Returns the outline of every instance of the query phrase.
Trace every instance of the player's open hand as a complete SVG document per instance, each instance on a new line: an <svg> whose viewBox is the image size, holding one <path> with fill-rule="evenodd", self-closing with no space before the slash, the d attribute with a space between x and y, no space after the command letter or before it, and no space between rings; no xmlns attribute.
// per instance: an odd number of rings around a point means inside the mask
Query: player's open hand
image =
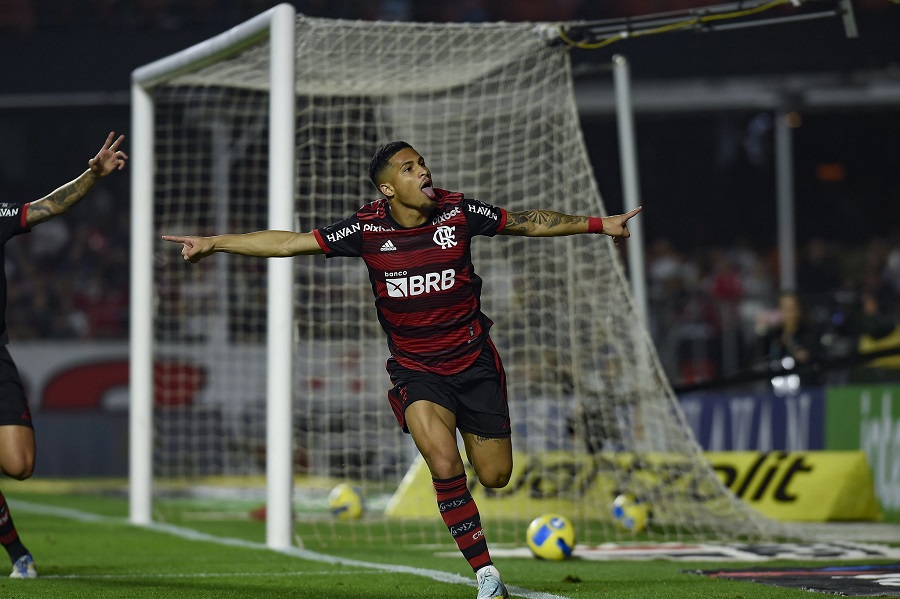
<svg viewBox="0 0 900 599"><path fill-rule="evenodd" d="M213 242L207 237L185 236L177 236L163 235L162 239L176 243L180 243L183 245L181 253L184 260L196 263L202 259L214 253Z"/></svg>
<svg viewBox="0 0 900 599"><path fill-rule="evenodd" d="M93 174L99 177L103 177L111 173L115 170L122 170L126 163L128 156L122 151L118 149L125 136L121 135L114 140L115 136L115 132L110 132L103 146L94 158L89 160L89 167Z"/></svg>
<svg viewBox="0 0 900 599"><path fill-rule="evenodd" d="M630 237L630 232L627 227L628 220L637 215L642 209L642 205L624 214L603 217L603 233L612 237L618 241L618 238L626 238Z"/></svg>

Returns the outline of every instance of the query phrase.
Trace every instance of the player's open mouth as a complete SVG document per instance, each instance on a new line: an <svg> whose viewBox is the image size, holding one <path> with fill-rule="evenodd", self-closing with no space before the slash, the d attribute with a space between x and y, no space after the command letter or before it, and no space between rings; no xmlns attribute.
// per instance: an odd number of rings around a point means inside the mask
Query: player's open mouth
<svg viewBox="0 0 900 599"><path fill-rule="evenodd" d="M426 179L421 189L422 193L428 197L433 200L436 196L430 179Z"/></svg>

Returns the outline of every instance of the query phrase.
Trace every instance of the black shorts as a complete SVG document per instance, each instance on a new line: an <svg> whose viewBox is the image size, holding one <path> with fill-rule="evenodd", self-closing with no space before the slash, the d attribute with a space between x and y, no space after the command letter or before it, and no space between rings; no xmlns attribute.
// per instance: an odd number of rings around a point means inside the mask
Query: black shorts
<svg viewBox="0 0 900 599"><path fill-rule="evenodd" d="M33 428L30 410L22 382L14 362L6 346L0 346L0 425L19 425Z"/></svg>
<svg viewBox="0 0 900 599"><path fill-rule="evenodd" d="M405 368L392 358L387 361L387 369L394 387L388 391L388 398L395 415L403 431L409 433L405 418L405 409L412 403L419 400L426 400L447 408L456 415L457 428L461 431L489 438L505 438L511 436L505 372L498 353L489 338L475 362L460 373L446 376Z"/></svg>

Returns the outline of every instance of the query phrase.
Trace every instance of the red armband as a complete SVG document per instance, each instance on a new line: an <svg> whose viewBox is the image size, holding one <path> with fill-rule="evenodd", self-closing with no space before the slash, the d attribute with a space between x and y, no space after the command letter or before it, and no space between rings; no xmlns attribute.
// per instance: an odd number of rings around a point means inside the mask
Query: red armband
<svg viewBox="0 0 900 599"><path fill-rule="evenodd" d="M588 217L588 233L601 233L603 230L603 223L602 218L598 217Z"/></svg>

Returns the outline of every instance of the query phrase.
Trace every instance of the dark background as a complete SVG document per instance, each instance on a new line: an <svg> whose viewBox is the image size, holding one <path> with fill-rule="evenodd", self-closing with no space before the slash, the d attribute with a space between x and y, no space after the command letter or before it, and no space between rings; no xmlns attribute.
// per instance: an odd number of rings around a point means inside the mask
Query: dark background
<svg viewBox="0 0 900 599"><path fill-rule="evenodd" d="M272 1L200 0L193 2L169 0L0 0L0 136L0 182L5 193L18 198L40 197L53 185L79 172L106 130L128 131L130 114L128 99L131 70L209 38L276 4ZM775 243L774 216L775 187L771 114L764 111L703 109L696 112L636 114L636 122L646 238L666 237L683 248L731 243L737 231L721 224L735 221L761 251ZM590 72L591 65L605 65L616 52L628 56L634 82L665 80L674 87L685 80L796 75L823 74L852 86L861 74L875 73L880 79L897 84L900 73L900 4L887 0L855 0L859 38L848 38L838 17L725 31L677 32L620 41L600 50L571 50L577 72ZM890 236L900 219L900 107L896 100L878 105L813 110L797 106L803 125L794 131L798 245L817 235L855 244L872 235ZM580 1L556 0L417 2L316 2L293 2L298 11L306 15L351 18L407 18L417 20L554 20L607 19L716 4L707 0ZM609 213L622 210L615 122L611 115L584 115L585 136ZM841 176L823 179L822 167L836 166ZM577 83L610 75L579 75ZM770 12L772 16L793 14L789 7Z"/></svg>
<svg viewBox="0 0 900 599"><path fill-rule="evenodd" d="M0 94L45 93L88 91L127 91L132 69L181 50L217 34L279 3L271 0L0 0ZM617 51L628 55L635 66L634 76L676 78L807 72L841 72L849 77L861 70L900 69L900 5L893 0L852 0L860 37L846 38L842 21L836 17L724 31L678 32L622 40L599 50L574 50L575 62L605 62ZM387 18L398 16L413 20L521 20L574 21L639 16L661 11L727 4L706 0L436 0L426 3L403 0L334 0L330 2L311 0L291 2L304 15L350 18ZM788 7L765 12L766 17L789 16L802 13ZM460 5L481 5L480 11L461 11ZM806 10L828 7L816 0ZM396 5L406 6L406 10L391 9Z"/></svg>

